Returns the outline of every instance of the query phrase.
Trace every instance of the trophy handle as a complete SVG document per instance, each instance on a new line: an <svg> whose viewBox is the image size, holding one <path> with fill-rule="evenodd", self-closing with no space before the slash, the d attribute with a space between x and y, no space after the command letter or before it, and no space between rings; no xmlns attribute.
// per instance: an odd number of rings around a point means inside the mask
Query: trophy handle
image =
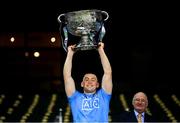
<svg viewBox="0 0 180 123"><path fill-rule="evenodd" d="M105 21L109 18L109 14L105 11L101 11L101 13L105 15L107 17L103 20Z"/></svg>
<svg viewBox="0 0 180 123"><path fill-rule="evenodd" d="M62 20L62 16L63 17L66 15L64 14L60 14L57 19L59 23L65 22Z"/></svg>
<svg viewBox="0 0 180 123"><path fill-rule="evenodd" d="M62 27L63 26L63 23L67 24L65 22L65 20L62 20L65 19L65 14L60 14L57 19L60 24L59 31L60 31L60 35L61 35L62 46L67 53L68 33L66 28L66 26L65 27ZM64 40L61 33L63 31L64 34ZM64 17L64 18L63 17ZM63 19L62 19L63 18Z"/></svg>
<svg viewBox="0 0 180 123"><path fill-rule="evenodd" d="M66 27L67 26L63 27L64 37L64 41L62 37L61 40L62 38L62 44L64 45L62 45L65 51L67 52L67 49L68 45L67 47L68 41L68 32Z"/></svg>

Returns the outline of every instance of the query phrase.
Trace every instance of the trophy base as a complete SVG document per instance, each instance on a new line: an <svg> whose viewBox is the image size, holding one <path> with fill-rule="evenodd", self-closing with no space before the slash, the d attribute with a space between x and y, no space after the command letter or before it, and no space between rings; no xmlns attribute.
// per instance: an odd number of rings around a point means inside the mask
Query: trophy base
<svg viewBox="0 0 180 123"><path fill-rule="evenodd" d="M80 46L76 46L74 50L77 50L75 51L80 50L90 50L97 49L97 45L82 45Z"/></svg>

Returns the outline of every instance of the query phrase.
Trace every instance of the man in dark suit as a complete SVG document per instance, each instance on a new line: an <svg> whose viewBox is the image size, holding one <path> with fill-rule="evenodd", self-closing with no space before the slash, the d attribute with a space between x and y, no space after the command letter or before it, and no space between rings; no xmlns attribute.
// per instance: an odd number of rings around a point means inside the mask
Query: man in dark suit
<svg viewBox="0 0 180 123"><path fill-rule="evenodd" d="M124 112L120 115L119 120L121 122L136 122L140 123L151 122L157 122L156 119L157 118L152 117L154 116L149 115L145 112L148 106L148 99L145 93L141 92L139 92L135 94L132 100L132 104L134 108L134 110L133 111L125 112Z"/></svg>

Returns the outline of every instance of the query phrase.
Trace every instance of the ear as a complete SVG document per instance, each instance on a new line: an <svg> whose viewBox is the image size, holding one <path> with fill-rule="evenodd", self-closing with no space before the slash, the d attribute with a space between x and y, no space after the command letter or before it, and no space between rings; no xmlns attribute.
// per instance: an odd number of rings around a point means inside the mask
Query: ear
<svg viewBox="0 0 180 123"><path fill-rule="evenodd" d="M84 82L82 80L81 85L81 87L84 87Z"/></svg>
<svg viewBox="0 0 180 123"><path fill-rule="evenodd" d="M98 83L100 82L97 82L96 87L98 88L100 84Z"/></svg>
<svg viewBox="0 0 180 123"><path fill-rule="evenodd" d="M148 102L147 100L146 107L148 107Z"/></svg>

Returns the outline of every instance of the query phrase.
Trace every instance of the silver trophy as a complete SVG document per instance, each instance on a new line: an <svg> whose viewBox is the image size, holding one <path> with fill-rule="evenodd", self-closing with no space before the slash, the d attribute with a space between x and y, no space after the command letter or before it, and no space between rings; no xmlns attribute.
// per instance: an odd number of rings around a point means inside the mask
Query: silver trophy
<svg viewBox="0 0 180 123"><path fill-rule="evenodd" d="M62 38L62 45L66 52L67 50L69 38L69 35L72 35L80 38L79 41L77 41L75 42L76 46L75 45L75 50L88 50L95 49L98 47L98 43L102 40L105 34L105 30L104 23L109 17L108 13L105 11L103 11L94 9L92 10L84 10L69 12L64 14L60 14L58 17L58 21L60 24L60 34Z"/></svg>

